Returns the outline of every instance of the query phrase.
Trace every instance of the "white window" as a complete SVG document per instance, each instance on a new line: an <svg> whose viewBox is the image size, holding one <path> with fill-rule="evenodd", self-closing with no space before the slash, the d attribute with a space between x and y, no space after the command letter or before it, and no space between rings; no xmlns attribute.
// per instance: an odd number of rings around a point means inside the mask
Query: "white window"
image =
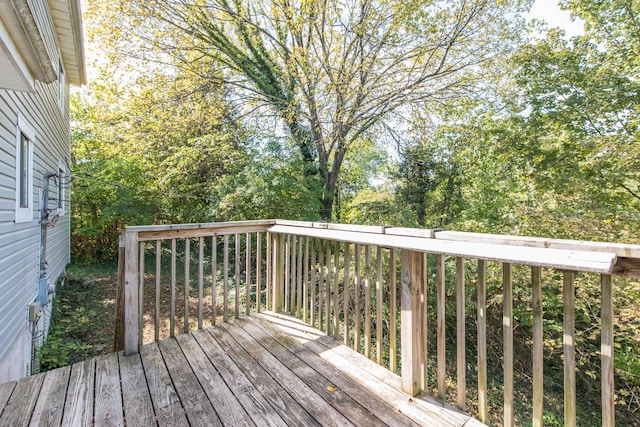
<svg viewBox="0 0 640 427"><path fill-rule="evenodd" d="M35 141L35 133L32 127L25 122L22 116L18 116L18 121L16 143L16 195L15 222L24 222L33 220L33 145Z"/></svg>
<svg viewBox="0 0 640 427"><path fill-rule="evenodd" d="M57 210L59 215L64 215L65 211L66 187L68 184L68 178L66 174L66 170L62 161L60 161L58 166L57 187Z"/></svg>
<svg viewBox="0 0 640 427"><path fill-rule="evenodd" d="M65 111L66 101L66 78L63 66L60 59L58 62L58 103L61 110L63 112Z"/></svg>

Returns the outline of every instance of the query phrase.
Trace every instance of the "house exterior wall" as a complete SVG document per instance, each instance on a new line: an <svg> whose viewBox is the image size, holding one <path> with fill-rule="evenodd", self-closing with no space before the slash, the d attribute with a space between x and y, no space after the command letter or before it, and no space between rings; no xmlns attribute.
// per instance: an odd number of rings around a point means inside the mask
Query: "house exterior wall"
<svg viewBox="0 0 640 427"><path fill-rule="evenodd" d="M51 305L50 301L42 310L37 322L29 323L29 306L37 296L40 273L40 210L43 204L42 195L45 171L57 173L61 165L66 171L67 176L63 178L63 186L67 188L63 209L56 209L57 203L50 200L48 207L54 209L52 215L60 214L54 225L48 229L46 244L47 277L52 285L61 276L70 260L69 183L70 143L68 83L63 85L64 99L61 107L58 81L46 84L36 80L34 92L23 92L0 89L0 296L0 383L24 377L30 372L32 346L34 335L36 342L41 342L47 326ZM32 201L33 213L30 221L15 222L16 198L16 149L19 120L28 123L35 133L33 144L33 197ZM52 61L62 61L47 1L43 0L30 0L30 4ZM58 186L50 179L50 199L58 197Z"/></svg>

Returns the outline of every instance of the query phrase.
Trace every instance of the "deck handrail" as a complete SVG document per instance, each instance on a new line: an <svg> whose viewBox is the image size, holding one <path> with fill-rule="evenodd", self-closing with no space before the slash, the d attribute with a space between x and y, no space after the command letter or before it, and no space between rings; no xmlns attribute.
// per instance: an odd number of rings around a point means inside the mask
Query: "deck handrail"
<svg viewBox="0 0 640 427"><path fill-rule="evenodd" d="M446 257L455 257L457 391L456 405L463 410L466 406L465 355L466 300L465 295L466 260L476 260L475 276L477 299L478 371L478 415L481 421L487 421L486 293L487 262L502 264L504 399L504 426L514 424L513 369L513 265L531 268L533 357L533 425L542 424L543 396L542 269L561 271L564 309L565 425L576 425L574 321L575 299L574 279L577 273L600 274L601 292L601 338L602 426L614 426L613 312L611 275L640 277L640 245L633 245L380 226L367 226L280 220L263 220L200 224L181 224L125 227L122 270L124 296L118 304L124 311L121 333L124 337L124 350L128 354L137 352L142 343L143 309L145 285L145 245L155 241L156 264L155 279L155 340L159 339L159 309L163 255L162 242L171 240L171 249L164 247L171 258L171 297L170 334L174 335L177 256L177 241L184 242L184 331L189 332L189 302L191 267L191 239L199 241L198 272L198 328L203 328L204 250L210 251L212 302L212 324L216 322L219 254L223 256L222 319L265 309L289 312L367 355L382 364L395 372L400 361L403 390L412 396L427 389L427 256L436 257L435 288L437 306L437 395L446 399L446 370L445 309ZM389 309L389 326L383 323L383 305ZM396 334L398 316L401 342L399 355ZM398 270L400 274L400 299L396 294ZM233 276L231 284L228 275L232 269Z"/></svg>

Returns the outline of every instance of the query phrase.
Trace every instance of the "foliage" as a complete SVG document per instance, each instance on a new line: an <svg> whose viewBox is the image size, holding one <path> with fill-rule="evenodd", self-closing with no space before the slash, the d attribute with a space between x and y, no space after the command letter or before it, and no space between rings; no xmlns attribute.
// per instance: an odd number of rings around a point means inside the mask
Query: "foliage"
<svg viewBox="0 0 640 427"><path fill-rule="evenodd" d="M107 289L98 281L68 277L64 285L57 288L57 293L54 301L50 326L46 342L40 349L39 356L41 371L49 370L68 365L102 353L110 348L110 343L112 339L114 306L112 298ZM105 327L105 318L109 319Z"/></svg>
<svg viewBox="0 0 640 427"><path fill-rule="evenodd" d="M518 39L520 21L511 14L521 3L478 0L446 3L413 1L399 3L381 0L315 2L311 1L257 0L247 2L220 0L197 2L175 0L171 1L131 1L114 7L97 2L92 13L102 24L95 27L92 34L115 52L152 61L166 62L195 72L206 80L216 83L223 82L236 90L250 111L258 109L284 125L306 164L305 174L319 174L322 181L322 217L331 218L336 187L345 157L359 139L372 132L386 129L384 122L413 108L424 108L464 94L483 75L481 66L510 48L510 41ZM203 70L202 61L213 66ZM116 32L105 21L116 24Z"/></svg>

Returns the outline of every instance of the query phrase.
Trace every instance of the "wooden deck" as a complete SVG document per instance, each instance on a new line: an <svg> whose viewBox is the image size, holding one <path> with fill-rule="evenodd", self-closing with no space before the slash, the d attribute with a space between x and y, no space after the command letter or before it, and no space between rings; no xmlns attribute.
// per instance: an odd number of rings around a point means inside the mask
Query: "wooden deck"
<svg viewBox="0 0 640 427"><path fill-rule="evenodd" d="M111 354L0 386L0 426L37 425L63 425L200 426L277 425L300 426L325 425L335 426L358 425L372 426L376 425L481 426L479 422L449 406L427 397L410 398L400 391L400 378L357 353L296 319L271 313L257 315L144 346L139 355Z"/></svg>

